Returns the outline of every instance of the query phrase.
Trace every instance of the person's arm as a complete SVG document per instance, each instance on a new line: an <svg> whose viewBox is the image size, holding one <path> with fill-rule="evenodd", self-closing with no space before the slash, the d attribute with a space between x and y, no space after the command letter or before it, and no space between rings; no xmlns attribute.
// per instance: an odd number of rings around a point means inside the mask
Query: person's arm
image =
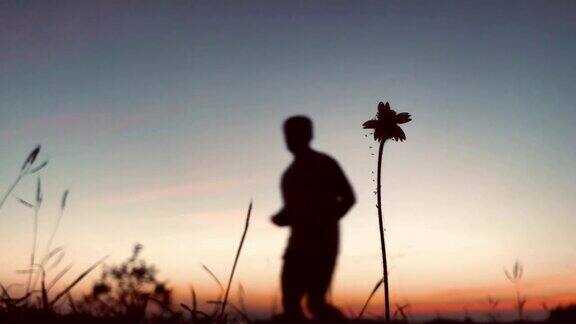
<svg viewBox="0 0 576 324"><path fill-rule="evenodd" d="M287 212L286 197L286 191L284 183L284 177L283 177L281 186L282 196L284 206L275 214L271 217L271 220L275 225L280 226L289 226L290 224L289 213Z"/></svg>
<svg viewBox="0 0 576 324"><path fill-rule="evenodd" d="M335 173L336 205L336 215L337 219L341 219L351 208L355 204L356 200L353 190L351 186L344 173L337 163L335 161Z"/></svg>
<svg viewBox="0 0 576 324"><path fill-rule="evenodd" d="M271 220L275 225L280 226L286 226L290 225L288 214L285 207L282 208L282 209L271 217Z"/></svg>

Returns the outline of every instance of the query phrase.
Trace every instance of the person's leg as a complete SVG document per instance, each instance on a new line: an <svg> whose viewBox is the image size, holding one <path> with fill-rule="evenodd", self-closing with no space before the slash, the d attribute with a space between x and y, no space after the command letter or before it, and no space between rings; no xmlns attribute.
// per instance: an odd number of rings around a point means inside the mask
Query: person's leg
<svg viewBox="0 0 576 324"><path fill-rule="evenodd" d="M304 286L301 280L303 276L301 272L303 265L300 263L304 262L293 256L289 257L285 256L281 277L282 293L282 301L284 312L284 316L286 319L295 323L299 323L306 318L305 317L302 310L301 303L304 293Z"/></svg>
<svg viewBox="0 0 576 324"><path fill-rule="evenodd" d="M321 256L315 259L312 266L310 268L312 271L312 280L310 280L310 287L308 287L308 308L314 317L324 323L338 323L345 320L344 315L335 307L329 304L326 300L326 295L331 283L335 265L336 255L332 256Z"/></svg>

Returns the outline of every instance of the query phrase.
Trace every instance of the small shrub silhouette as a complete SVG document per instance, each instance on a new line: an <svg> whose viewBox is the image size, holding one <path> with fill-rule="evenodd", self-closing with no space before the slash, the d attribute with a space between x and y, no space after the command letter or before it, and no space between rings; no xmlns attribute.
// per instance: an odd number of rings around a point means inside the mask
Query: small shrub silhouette
<svg viewBox="0 0 576 324"><path fill-rule="evenodd" d="M560 306L556 307L550 311L548 319L548 323L559 324L576 323L576 304L572 304L567 306Z"/></svg>
<svg viewBox="0 0 576 324"><path fill-rule="evenodd" d="M84 310L92 313L96 316L107 317L120 317L129 322L138 322L144 319L148 309L153 312L152 317L160 318L175 315L171 308L172 300L172 291L168 288L166 283L157 279L157 269L140 257L143 245L135 244L131 256L119 265L104 266L100 278L93 285L91 294L85 296L83 306Z"/></svg>

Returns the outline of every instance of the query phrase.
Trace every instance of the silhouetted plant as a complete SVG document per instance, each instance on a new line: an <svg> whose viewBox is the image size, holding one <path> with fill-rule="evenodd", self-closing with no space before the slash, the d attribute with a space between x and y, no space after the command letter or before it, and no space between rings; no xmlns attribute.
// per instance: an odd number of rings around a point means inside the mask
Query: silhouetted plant
<svg viewBox="0 0 576 324"><path fill-rule="evenodd" d="M65 210L67 198L69 194L69 190L68 189L63 192L58 217L55 223L53 230L50 235L49 239L47 243L43 259L45 259L52 253L59 253L56 264L53 265L50 269L54 268L57 264L61 261L65 254L64 248L59 247L51 251L51 246L60 223ZM32 289L36 288L37 281L39 277L39 271L34 278L32 285ZM36 212L36 216L35 220L37 223L37 209ZM18 199L23 203L26 203L22 199Z"/></svg>
<svg viewBox="0 0 576 324"><path fill-rule="evenodd" d="M247 312L242 305L243 301L239 300L239 307L229 301L228 304L235 312L238 316L227 313L222 317L220 313L223 302L221 299L222 295L219 295L217 299L213 300L208 300L206 303L215 307L210 314L198 309L197 302L197 298L194 289L191 290L192 296L192 302L191 307L181 302L180 306L191 314L191 322L201 324L208 323L212 324L219 323L240 323L238 322L253 323Z"/></svg>
<svg viewBox="0 0 576 324"><path fill-rule="evenodd" d="M103 261L106 257L101 259L88 268L78 276L61 291L52 298L49 296L50 291L56 282L62 278L62 275L56 276L47 286L46 281L46 265L52 256L57 255L57 253L52 253L39 264L34 264L32 269L20 270L16 273L29 274L39 272L41 277L40 281L41 285L39 290L33 290L26 293L24 297L19 298L18 300L26 302L23 306L26 309L35 309L41 311L45 314L53 313L53 308L63 297L68 295L72 288L78 284L81 281ZM29 304L28 301L34 294L39 292L40 296L36 300L37 304ZM11 298L6 290L4 290L4 294ZM68 271L70 267L67 267L64 272ZM14 305L18 306L20 305L16 304Z"/></svg>
<svg viewBox="0 0 576 324"><path fill-rule="evenodd" d="M559 324L576 323L576 304L572 304L565 306L558 306L549 311L548 323Z"/></svg>
<svg viewBox="0 0 576 324"><path fill-rule="evenodd" d="M224 297L223 304L222 302L221 318L224 318L225 310L227 303L230 289L235 272L237 264L243 245L246 236L250 221L252 206L252 202L250 202L246 218L244 230L242 235L232 268Z"/></svg>
<svg viewBox="0 0 576 324"><path fill-rule="evenodd" d="M37 180L35 202L31 203L19 197L15 197L17 201L25 206L34 210L33 218L32 239L32 247L30 257L28 276L25 295L29 295L32 284L32 277L35 260L37 242L38 220L38 214L43 198L40 177L38 177ZM47 160L35 166L34 165L41 150L41 146L37 145L28 155L21 167L18 176L5 193L0 201L0 209L7 199L24 176L36 173L42 169L48 164Z"/></svg>
<svg viewBox="0 0 576 324"><path fill-rule="evenodd" d="M181 303L181 307L188 311L191 315L191 324L209 324L214 323L217 313L217 311L211 315L199 310L198 307L197 295L193 287L191 285L190 289L191 295L191 306Z"/></svg>
<svg viewBox="0 0 576 324"><path fill-rule="evenodd" d="M64 289L54 297L50 299L50 291L63 277L71 268L71 264L67 266L58 273L47 283L47 273L57 267L63 259L65 255L65 251L63 247L58 247L52 250L50 248L60 221L64 211L68 194L68 190L65 191L61 203L60 213L57 222L46 247L46 252L38 264L36 254L38 246L38 231L39 213L43 200L43 192L40 177L38 177L36 183L35 198L33 204L19 197L15 197L17 201L26 207L34 210L32 241L32 246L30 256L30 261L27 269L17 271L17 273L26 274L28 277L24 296L17 299L25 303L26 307L38 308L45 312L51 311L53 306L63 297L104 259L97 262L82 273L71 283L67 285ZM37 146L29 155L22 166L19 179L14 183L16 184L25 175L36 173L47 165L47 160L37 166L33 166L40 151L40 146ZM40 278L40 288L36 288L37 280ZM33 297L37 296L35 305ZM9 192L16 186L14 184Z"/></svg>
<svg viewBox="0 0 576 324"><path fill-rule="evenodd" d="M391 139L398 141L404 141L406 138L404 131L398 125L411 121L411 116L407 113L398 113L390 108L389 102L378 104L378 111L375 118L365 122L362 127L365 129L373 129L373 135L375 140L380 142L379 147L377 173L377 204L381 247L382 251L383 271L383 276L385 299L385 318L388 323L390 320L390 300L389 295L388 272L386 253L386 248L384 236L384 230L381 203L381 169L383 148L386 140Z"/></svg>
<svg viewBox="0 0 576 324"><path fill-rule="evenodd" d="M225 291L224 287L219 279L207 266L203 265L202 266L202 267L210 276L218 286L219 288L219 294L216 299L208 302L208 303L213 305L215 306L210 316L210 317L215 318L219 315L221 309L220 305L222 305L221 300L225 292Z"/></svg>
<svg viewBox="0 0 576 324"><path fill-rule="evenodd" d="M385 279L381 278L376 284L372 290L363 307L357 317L359 319L361 319L367 308L369 304L369 303L376 292L383 283Z"/></svg>
<svg viewBox="0 0 576 324"><path fill-rule="evenodd" d="M118 265L104 266L100 279L92 286L92 293L84 297L84 303L88 310L102 316L114 316L123 318L131 322L138 322L143 319L150 302L154 302L160 308L160 316L167 312L172 314L171 305L171 297L172 291L167 287L166 282L162 282L157 279L157 269L152 265L148 265L146 261L139 257L143 247L141 244L135 244L132 254L128 259Z"/></svg>
<svg viewBox="0 0 576 324"><path fill-rule="evenodd" d="M50 291L71 268L70 264L62 270L47 284L47 272L57 267L66 255L63 247L58 247L46 253L39 263L36 262L36 256L38 224L38 213L43 200L43 196L40 178L37 179L35 200L34 204L28 202L22 198L16 197L18 201L27 207L34 209L33 239L29 268L16 272L29 275L24 296L16 299L12 298L9 294L7 290L3 288L3 294L10 302L11 306L23 307L27 309L38 310L46 314L53 312L53 308L57 302L70 293L70 290L99 265L106 257L98 261L84 271L73 281L67 285L62 291L51 298ZM35 288L37 278L40 278L40 289ZM30 303L31 299L37 294L41 295L36 298L36 303ZM32 278L33 274L37 274L36 279L32 283ZM18 302L14 303L15 299Z"/></svg>
<svg viewBox="0 0 576 324"><path fill-rule="evenodd" d="M27 175L33 174L44 168L48 164L47 160L41 163L36 166L34 164L39 154L41 149L41 145L38 145L30 152L20 169L19 173L14 182L13 182L5 193L0 201L0 210L7 199L18 184L22 179L24 177Z"/></svg>
<svg viewBox="0 0 576 324"><path fill-rule="evenodd" d="M49 252L55 236L61 222L62 217L63 217L66 206L69 193L69 189L66 189L62 195L59 211L58 217L53 229L50 235L46 248L46 255Z"/></svg>
<svg viewBox="0 0 576 324"><path fill-rule="evenodd" d="M192 289L193 299L193 303L192 308L184 304L180 305L192 314L192 319L199 323L205 323L205 321L211 322L225 323L230 319L226 311L226 307L229 305L240 317L245 322L251 322L243 306L244 290L239 285L239 296L240 308L228 301L230 290L237 265L248 230L250 222L253 203L250 202L247 213L244 228L238 248L231 271L226 289L225 289L218 277L206 266L202 265L203 268L217 284L220 290L220 294L216 300L209 300L207 303L215 306L214 311L210 314L198 311L194 303L195 299L196 299L194 291Z"/></svg>
<svg viewBox="0 0 576 324"><path fill-rule="evenodd" d="M488 296L487 301L489 308L488 316L492 322L496 323L498 319L497 308L499 304L499 300L496 299L491 296Z"/></svg>
<svg viewBox="0 0 576 324"><path fill-rule="evenodd" d="M523 320L523 313L524 307L527 301L525 297L520 295L520 286L519 288L520 281L523 275L523 266L518 260L514 263L513 268L511 273L506 269L504 269L504 273L509 281L514 284L516 295L516 304L519 320Z"/></svg>
<svg viewBox="0 0 576 324"><path fill-rule="evenodd" d="M17 197L16 198L20 203L29 208L33 209L33 217L32 240L32 246L31 250L30 257L29 269L27 269L28 277L26 288L26 295L30 292L32 284L32 276L34 272L36 249L37 244L38 226L38 214L43 200L43 196L40 177L38 177L36 184L36 192L35 199L33 204L21 198Z"/></svg>
<svg viewBox="0 0 576 324"><path fill-rule="evenodd" d="M394 311L393 318L396 319L399 314L401 318L403 323L408 323L408 317L406 311L410 306L410 304L395 304L396 308L395 313Z"/></svg>
<svg viewBox="0 0 576 324"><path fill-rule="evenodd" d="M227 300L227 304L232 309L233 309L236 315L227 313L222 314L222 308L224 304L223 297L226 293L224 287L218 277L206 266L202 264L202 267L209 275L217 285L219 289L219 294L217 298L213 300L208 300L207 303L214 306L214 308L210 314L199 310L197 306L197 297L194 289L191 287L192 302L191 307L183 303L179 305L191 314L192 323L198 323L202 324L207 323L236 323L241 322L248 323L252 323L245 306L244 297L245 299L245 293L241 284L239 284L238 293L238 306ZM242 243L245 237L250 219L252 202L249 207L243 238L239 247L239 252L241 249L243 244ZM237 258L239 254L237 251Z"/></svg>

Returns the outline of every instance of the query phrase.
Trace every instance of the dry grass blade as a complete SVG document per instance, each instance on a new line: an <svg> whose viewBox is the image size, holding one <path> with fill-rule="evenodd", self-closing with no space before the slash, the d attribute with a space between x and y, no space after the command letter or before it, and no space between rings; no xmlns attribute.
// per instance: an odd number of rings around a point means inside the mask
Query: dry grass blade
<svg viewBox="0 0 576 324"><path fill-rule="evenodd" d="M75 315L76 313L77 315L78 311L76 305L71 294L69 292L67 295L70 307Z"/></svg>
<svg viewBox="0 0 576 324"><path fill-rule="evenodd" d="M509 279L507 280L513 281L514 281L514 280L512 276L508 271L507 269L504 269L504 272L505 276Z"/></svg>
<svg viewBox="0 0 576 324"><path fill-rule="evenodd" d="M240 283L239 282L238 289L238 303L239 307L243 312L247 314L247 310L246 306L245 299L246 294L242 284Z"/></svg>
<svg viewBox="0 0 576 324"><path fill-rule="evenodd" d="M43 162L36 167L29 170L28 172L29 174L33 174L39 171L45 167L48 163L48 160L47 160Z"/></svg>
<svg viewBox="0 0 576 324"><path fill-rule="evenodd" d="M492 307L497 307L499 303L499 300L496 299L491 296L488 296L488 304Z"/></svg>
<svg viewBox="0 0 576 324"><path fill-rule="evenodd" d="M401 304L395 304L396 309L394 313L393 318L396 318L399 314L402 318L402 321L406 323L408 323L408 317L405 311L405 309L409 308L411 306L408 304L399 305Z"/></svg>
<svg viewBox="0 0 576 324"><path fill-rule="evenodd" d="M236 305L228 301L228 305L239 315L243 318L245 322L249 323L253 323L252 322L248 315ZM221 305L223 304L223 301L215 300L211 300L213 301L207 301L208 304ZM223 323L227 323L225 320L225 316L220 319Z"/></svg>
<svg viewBox="0 0 576 324"><path fill-rule="evenodd" d="M4 285L0 283L0 289L2 290L2 294L3 300L8 300L6 301L12 302L13 300L8 291L4 286Z"/></svg>
<svg viewBox="0 0 576 324"><path fill-rule="evenodd" d="M37 271L33 269L22 269L20 270L19 270L14 271L18 274L29 274L34 273Z"/></svg>
<svg viewBox="0 0 576 324"><path fill-rule="evenodd" d="M212 277L219 287L222 293L224 292L224 288L222 284L215 274L206 266L202 264L202 268Z"/></svg>
<svg viewBox="0 0 576 324"><path fill-rule="evenodd" d="M43 200L43 195L42 191L41 178L39 177L37 178L36 195L36 208L39 208Z"/></svg>
<svg viewBox="0 0 576 324"><path fill-rule="evenodd" d="M17 196L13 197L19 202L25 206L29 208L33 208L34 206L34 205L23 199L19 197L15 197Z"/></svg>
<svg viewBox="0 0 576 324"><path fill-rule="evenodd" d="M40 268L41 272L41 295L42 301L41 306L42 304L42 309L47 309L48 307L48 296L45 281L45 270L42 268Z"/></svg>
<svg viewBox="0 0 576 324"><path fill-rule="evenodd" d="M374 295L383 283L384 282L384 278L383 278L379 280L373 289L365 303L357 318L360 319L363 315L366 310L367 306L368 306L370 301L373 297Z"/></svg>
<svg viewBox="0 0 576 324"><path fill-rule="evenodd" d="M71 283L61 292L51 301L49 305L51 306L55 304L58 300L64 296L77 284L87 275L92 271L101 263L108 257L106 256L101 259L87 269L81 274Z"/></svg>
<svg viewBox="0 0 576 324"><path fill-rule="evenodd" d="M197 296L195 290L193 286L191 286L190 289L191 289L192 303L192 319L193 323L196 323L197 321Z"/></svg>
<svg viewBox="0 0 576 324"><path fill-rule="evenodd" d="M9 293L10 284L8 287L3 286L0 282L0 287L2 291L2 296L1 301L5 303L8 307L13 308L11 307L16 307L22 302L27 300L31 295L30 293L26 293L23 297L17 298L12 298Z"/></svg>
<svg viewBox="0 0 576 324"><path fill-rule="evenodd" d="M193 310L196 311L197 309L197 296L195 291L193 287L191 287L192 302Z"/></svg>
<svg viewBox="0 0 576 324"><path fill-rule="evenodd" d="M63 252L64 248L63 246L60 246L55 248L45 255L43 259L41 260L40 264L42 265L46 265L47 262L53 257L58 254Z"/></svg>
<svg viewBox="0 0 576 324"><path fill-rule="evenodd" d="M211 317L206 313L198 310L194 310L192 309L187 305L183 303L181 303L180 306L188 311L192 314L193 318L197 318L195 319L198 320L198 315L200 315L206 318L207 318ZM192 323L197 323L193 321Z"/></svg>
<svg viewBox="0 0 576 324"><path fill-rule="evenodd" d="M58 266L63 259L65 255L65 252L63 247L57 247L45 255L41 262L40 261L40 266L44 269L51 270ZM36 287L36 284L38 279L38 275L36 275L33 282L32 287ZM49 261L55 257L56 256L55 260L48 266L45 265L49 262Z"/></svg>
<svg viewBox="0 0 576 324"><path fill-rule="evenodd" d="M72 264L70 264L66 267L55 276L48 285L48 286L47 290L49 291L72 267Z"/></svg>
<svg viewBox="0 0 576 324"><path fill-rule="evenodd" d="M179 303L181 304L179 305L190 312L193 312L193 310L187 305L183 303Z"/></svg>
<svg viewBox="0 0 576 324"><path fill-rule="evenodd" d="M65 251L63 251L57 255L59 256L46 268L49 270L51 270L57 267L63 259L66 254Z"/></svg>
<svg viewBox="0 0 576 324"><path fill-rule="evenodd" d="M217 296L216 301L218 302L212 302L208 301L205 303L214 305L214 307L211 313L210 317L216 319L216 318L219 314L221 309L220 304L221 306L222 294L221 294Z"/></svg>
<svg viewBox="0 0 576 324"><path fill-rule="evenodd" d="M356 312L349 306L347 306L346 311L347 309L348 317L351 318L356 318L357 316Z"/></svg>
<svg viewBox="0 0 576 324"><path fill-rule="evenodd" d="M68 196L69 194L69 189L66 189L62 196L60 208L61 212L63 212L65 210Z"/></svg>
<svg viewBox="0 0 576 324"><path fill-rule="evenodd" d="M37 177L36 198L34 208L33 234L32 249L30 257L30 268L32 269L35 263L35 259L37 243L38 229L38 215L40 207L42 203L43 197L42 190L41 181L40 177ZM29 293L30 289L34 289L37 281L37 276L34 280L34 284L32 284L32 273L30 273L28 278L26 292Z"/></svg>
<svg viewBox="0 0 576 324"><path fill-rule="evenodd" d="M230 289L235 272L236 268L239 258L249 226L251 216L251 212L253 204L251 200L248 210L244 230L240 242L235 258L232 269L229 279L224 298L222 306L221 315L220 317L223 318L228 299Z"/></svg>
<svg viewBox="0 0 576 324"><path fill-rule="evenodd" d="M521 278L523 274L523 268L519 261L516 261L514 265L513 272L513 274L516 280L522 279Z"/></svg>
<svg viewBox="0 0 576 324"><path fill-rule="evenodd" d="M69 189L66 189L63 194L61 200L59 215L52 231L49 238L46 249L49 250L52 244L57 231L60 225L62 217L63 217L66 206L67 201L69 194Z"/></svg>

